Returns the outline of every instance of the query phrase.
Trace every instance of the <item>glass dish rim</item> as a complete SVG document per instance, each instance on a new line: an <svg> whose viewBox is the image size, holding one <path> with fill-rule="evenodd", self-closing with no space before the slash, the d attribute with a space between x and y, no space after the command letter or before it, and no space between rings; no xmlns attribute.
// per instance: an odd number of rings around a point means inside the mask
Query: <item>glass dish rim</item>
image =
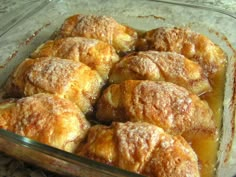
<svg viewBox="0 0 236 177"><path fill-rule="evenodd" d="M42 153L51 157L59 159L67 162L72 163L75 165L78 165L78 163L83 164L97 170L102 171L107 174L112 174L116 173L120 175L129 176L140 177L144 177L143 175L134 173L114 166L110 166L106 164L99 162L68 152L59 149L39 142L34 140L14 133L0 128L0 137L5 139L6 140L10 140L10 142L12 142L16 144L40 153Z"/></svg>
<svg viewBox="0 0 236 177"><path fill-rule="evenodd" d="M175 5L180 6L184 6L192 8L196 8L204 10L210 10L210 11L219 13L230 17L234 19L236 19L236 14L232 13L227 10L214 6L212 6L204 4L187 2L182 2L167 0L147 0L145 1L155 2L159 2L159 3ZM12 24L8 23L4 26L0 27L0 31L2 30L1 34L0 32L0 37L4 36L10 29L14 28L15 25L16 27L18 23L28 18L33 12L33 11L28 12L23 18L19 18L15 17L13 18L15 22L12 26ZM33 10L37 10L39 11L44 8L40 8L43 7L44 7L50 4L50 2L54 3L58 1L60 4L60 0L45 0L41 2L37 2L40 4L33 9ZM8 16L6 15L12 12L8 12L2 16Z"/></svg>
<svg viewBox="0 0 236 177"><path fill-rule="evenodd" d="M13 133L2 129L0 129L0 137L4 137L6 140L10 138L12 141L17 143L28 147L32 149L57 158L68 161L69 160L76 163L76 161L80 163L85 163L83 164L88 165L95 164L91 166L93 168L101 170L101 168L105 170L106 171L113 173L117 171L118 173L122 175L123 174L129 176L129 175L133 175L135 174L134 173L126 171L116 167L112 166L112 167L99 162L81 157L67 152L41 143L19 135ZM225 10L218 8L210 6L187 3L166 0L145 0L148 1L156 2L158 3L169 4L177 6L184 6L192 8L197 8L201 10L210 10L211 12L215 12L224 15L228 16L231 18L236 19L236 15L233 14ZM58 0L47 0L53 2L60 1ZM47 6L51 3L48 3L44 6ZM135 175L139 176L143 176L142 175L136 174ZM23 20L27 20L27 18L25 19L20 19ZM10 28L14 28L14 25L13 27Z"/></svg>

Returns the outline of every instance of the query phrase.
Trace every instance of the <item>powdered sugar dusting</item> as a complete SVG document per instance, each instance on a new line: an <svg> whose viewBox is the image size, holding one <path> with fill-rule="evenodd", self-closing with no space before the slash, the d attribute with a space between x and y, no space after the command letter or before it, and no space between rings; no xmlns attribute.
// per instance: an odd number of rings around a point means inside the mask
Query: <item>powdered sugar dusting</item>
<svg viewBox="0 0 236 177"><path fill-rule="evenodd" d="M172 172L176 172L177 176L185 175L189 172L195 173L194 176L198 176L198 165L197 156L188 144L182 137L178 137L170 135L166 133L160 128L154 125L146 123L136 122L135 123L129 122L124 123L113 123L112 126L114 130L115 142L117 142L118 158L118 166L125 169L150 176L169 176ZM191 168L188 169L187 165L191 164ZM180 170L176 170L176 166L182 169Z"/></svg>
<svg viewBox="0 0 236 177"><path fill-rule="evenodd" d="M168 137L169 138L166 137L167 135L166 136L162 136L160 139L160 145L162 149L165 149L172 148L172 147L174 144L174 140Z"/></svg>
<svg viewBox="0 0 236 177"><path fill-rule="evenodd" d="M138 144L140 149L143 150L147 149L154 146L159 139L159 135L157 134L163 133L163 130L161 128L157 128L156 126L146 123L141 123L135 122L137 123L128 122L125 124L116 123L116 135L119 141L119 143L122 149L124 149L119 151L121 152L125 152L123 150L127 149L132 153L135 149L135 148L130 147Z"/></svg>
<svg viewBox="0 0 236 177"><path fill-rule="evenodd" d="M78 53L78 57L80 56L87 55L90 48L96 47L96 46L99 42L99 41L95 39L91 39L80 37L67 37L69 38L65 38L59 39L54 41L55 44L59 44L55 50L57 51L55 55L55 56L59 57L63 57L61 55L69 57L73 51L74 49Z"/></svg>
<svg viewBox="0 0 236 177"><path fill-rule="evenodd" d="M145 51L144 52L140 52L129 55L124 57L113 69L110 77L110 81L115 83L130 79L151 80L157 81L159 80L163 80L177 84L184 87L190 91L194 93L199 95L208 91L211 90L211 87L206 76L204 74L203 70L198 63L189 60L182 55L172 52Z"/></svg>
<svg viewBox="0 0 236 177"><path fill-rule="evenodd" d="M146 80L144 79L151 80L156 80L160 79L160 73L159 68L152 62L154 61L149 60L145 57L143 57L139 55L127 55L119 61L119 62L115 64L111 71L109 80L110 80L111 83L118 83L125 80L134 79L139 79Z"/></svg>
<svg viewBox="0 0 236 177"><path fill-rule="evenodd" d="M224 53L222 49L221 49L206 37L198 33L192 31L188 28L166 28L162 27L153 30L147 33L146 38L150 44L150 49L154 49L160 51L169 51L176 52L182 54L186 57L193 60L198 62L202 67L207 75L211 75L215 73L220 69L223 68L226 62L226 58Z"/></svg>
<svg viewBox="0 0 236 177"><path fill-rule="evenodd" d="M27 75L27 77L31 83L35 84L34 85L44 89L49 92L53 93L57 92L61 93L66 90L66 89L68 85L72 79L75 72L80 68L81 64L81 63L70 61L71 60L55 59L50 58L48 59L42 60L37 62L32 66Z"/></svg>
<svg viewBox="0 0 236 177"><path fill-rule="evenodd" d="M153 125L145 123L140 123L138 122L134 123L128 122L124 124L122 123L116 123L115 126L115 134L118 141L119 163L121 167L125 164L127 163L123 161L127 160L135 169L135 171L141 171L145 162L150 158L150 155L152 151L155 147L159 140L160 136L163 132L163 130Z"/></svg>
<svg viewBox="0 0 236 177"><path fill-rule="evenodd" d="M126 108L133 120L143 120L158 125L163 128L167 131L174 133L181 132L185 130L185 123L189 122L192 119L196 119L192 116L195 110L195 105L191 100L190 93L185 89L174 84L166 82L141 81L140 81L135 88L133 92L133 101L126 104L130 106ZM130 84L127 81L126 84Z"/></svg>
<svg viewBox="0 0 236 177"><path fill-rule="evenodd" d="M173 77L178 77L182 78L186 80L188 79L188 73L186 73L184 62L186 59L185 57L176 53L170 52L163 52L150 51L146 52L140 52L140 55L144 56L148 58L154 62L162 71L165 75L169 75Z"/></svg>
<svg viewBox="0 0 236 177"><path fill-rule="evenodd" d="M91 38L95 38L100 39L109 43L109 44L113 44L113 40L114 30L118 24L112 17L102 16L86 15L88 16L79 15L78 18L78 23L76 26L76 28L72 32L72 36L77 33L83 36Z"/></svg>
<svg viewBox="0 0 236 177"><path fill-rule="evenodd" d="M30 97L26 97L18 100L16 100L16 104L11 108L10 117L11 118L6 129L13 132L33 139L52 146L71 152L73 152L78 144L85 135L86 132L90 126L82 113L77 106L68 100L63 99L54 95L46 94L41 94L37 94Z"/></svg>

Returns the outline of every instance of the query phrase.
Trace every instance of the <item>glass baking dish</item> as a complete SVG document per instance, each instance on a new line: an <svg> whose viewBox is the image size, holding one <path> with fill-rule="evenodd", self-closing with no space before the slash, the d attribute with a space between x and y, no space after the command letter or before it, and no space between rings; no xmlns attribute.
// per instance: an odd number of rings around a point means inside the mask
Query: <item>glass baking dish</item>
<svg viewBox="0 0 236 177"><path fill-rule="evenodd" d="M56 0L48 1L44 0L42 1L34 1L23 8L14 9L15 13L6 13L0 20L2 26L0 29L0 85L3 86L6 80L15 67L25 59L33 51L41 44L52 37L54 33L61 25L66 17L77 13L86 14L106 15L114 17L118 22L128 25L140 31L144 31L163 26L180 26L189 27L194 30L205 35L222 48L226 53L228 57L223 107L223 122L221 131L220 146L218 152L218 158L216 166L216 176L221 177L231 177L236 174L236 148L235 127L236 79L236 35L235 31L236 27L236 18L234 15L219 9L203 6L176 2L164 1L138 0L134 1L130 0L93 0L87 1L79 0L75 1L69 0L65 1L61 0ZM60 174L85 177L94 176L142 176L121 169L109 166L56 149L4 130L0 129L0 150L12 156Z"/></svg>

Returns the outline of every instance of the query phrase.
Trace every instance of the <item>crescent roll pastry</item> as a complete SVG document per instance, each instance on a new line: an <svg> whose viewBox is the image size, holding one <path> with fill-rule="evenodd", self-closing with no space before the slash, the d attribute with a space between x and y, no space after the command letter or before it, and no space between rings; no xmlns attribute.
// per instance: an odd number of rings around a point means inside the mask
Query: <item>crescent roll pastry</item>
<svg viewBox="0 0 236 177"><path fill-rule="evenodd" d="M82 63L70 60L49 57L33 59L27 59L20 64L9 79L6 85L5 89L8 95L15 96L15 97L28 96L38 93L48 93L55 94L63 98L66 98L77 104L83 113L88 113L93 110L93 106L100 93L100 91L103 85L103 80L95 70L91 70L89 67Z"/></svg>
<svg viewBox="0 0 236 177"><path fill-rule="evenodd" d="M148 45L148 49L152 49L160 51L170 51L182 54L187 58L198 62L203 68L206 74L211 78L213 78L215 73L224 68L226 62L226 58L225 54L222 49L205 36L201 34L194 32L187 28L166 28L162 27L146 32L145 37L144 37Z"/></svg>
<svg viewBox="0 0 236 177"><path fill-rule="evenodd" d="M97 119L104 122L117 121L125 122L127 121L138 122L136 121L149 122L162 128L167 132L176 135L180 135L187 132L202 132L214 136L216 135L216 126L213 117L212 111L206 102L201 100L199 97L191 93L184 88L176 85L172 83L159 81L160 82L150 81L128 80L118 84L114 84L108 87L103 93L101 97L98 101L97 110Z"/></svg>
<svg viewBox="0 0 236 177"><path fill-rule="evenodd" d="M92 69L97 71L101 75L104 80L107 80L109 72L114 63L118 61L119 59L118 54L117 56L116 52L112 46L104 42L95 39L91 39L79 37L70 37L66 38L58 39L54 40L50 40L43 44L35 51L31 54L31 58L49 57L49 56L62 58L69 59L82 62L83 63L87 65Z"/></svg>
<svg viewBox="0 0 236 177"><path fill-rule="evenodd" d="M161 128L147 123L139 122L134 123L130 122L124 123L120 123L114 122L111 126L97 125L90 128L85 144L79 150L78 154L94 160L114 166L137 173L152 177L162 177L166 176L171 177L199 177L198 162L196 154L185 140L180 136L172 136L164 132Z"/></svg>
<svg viewBox="0 0 236 177"><path fill-rule="evenodd" d="M117 51L126 52L134 49L136 40L137 38L137 32L129 27L120 24L111 17L103 16L87 15L77 14L66 19L63 24L59 32L58 37L70 37L79 36L89 38L99 39L100 40L108 43L112 45Z"/></svg>
<svg viewBox="0 0 236 177"><path fill-rule="evenodd" d="M59 98L58 96L41 93L30 97L26 97L21 99L13 99L2 101L0 104L0 128L2 128L20 135L36 140L40 142L69 152L73 152L77 149L79 144L85 137L90 126L84 115L76 105L70 101L65 99Z"/></svg>
<svg viewBox="0 0 236 177"><path fill-rule="evenodd" d="M130 54L132 55L127 55L112 68L111 73L109 79L110 83L119 83L125 80L155 80L153 81L163 80L171 82L179 85L184 87L190 91L198 95L202 94L211 90L211 87L207 78L204 74L201 66L197 63L190 60L179 54L171 52L144 51L146 52L141 52Z"/></svg>

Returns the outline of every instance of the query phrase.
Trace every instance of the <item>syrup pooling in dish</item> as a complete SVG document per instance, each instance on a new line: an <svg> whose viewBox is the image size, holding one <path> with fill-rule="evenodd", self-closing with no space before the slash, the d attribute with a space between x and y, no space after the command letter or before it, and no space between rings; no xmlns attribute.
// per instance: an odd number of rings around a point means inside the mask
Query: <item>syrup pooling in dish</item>
<svg viewBox="0 0 236 177"><path fill-rule="evenodd" d="M223 101L225 78L225 69L227 61L227 57L222 49L216 44L215 44L208 38L202 34L192 31L191 29L175 27L173 28L162 27L148 31L143 33L137 48L140 50L146 50L169 51L179 53L183 55L187 58L195 61L199 63L202 67L211 84L212 91L205 94L201 96L202 99L207 101L211 109L212 109L214 118L219 132L221 127L223 107ZM219 141L213 141L206 138L204 134L200 134L193 139L192 134L187 135L192 138L192 147L194 148L198 155L201 168L201 176L206 177L210 177L214 176L215 172L215 167L217 159L217 153ZM220 134L217 135L220 137Z"/></svg>
<svg viewBox="0 0 236 177"><path fill-rule="evenodd" d="M201 168L201 176L204 177L211 177L215 175L215 171L217 160L218 147L220 142L221 133L221 127L223 120L222 121L224 93L225 81L225 68L219 72L217 73L215 78L211 83L212 87L212 91L201 96L201 99L206 100L212 110L215 121L217 126L218 132L219 132L217 141L211 141L213 140L207 138L204 134L199 134L199 136L195 136L195 138L192 138L190 134L189 136L193 139L192 140L191 146L195 149L195 151L198 155L199 160ZM188 139L187 137L184 138Z"/></svg>

